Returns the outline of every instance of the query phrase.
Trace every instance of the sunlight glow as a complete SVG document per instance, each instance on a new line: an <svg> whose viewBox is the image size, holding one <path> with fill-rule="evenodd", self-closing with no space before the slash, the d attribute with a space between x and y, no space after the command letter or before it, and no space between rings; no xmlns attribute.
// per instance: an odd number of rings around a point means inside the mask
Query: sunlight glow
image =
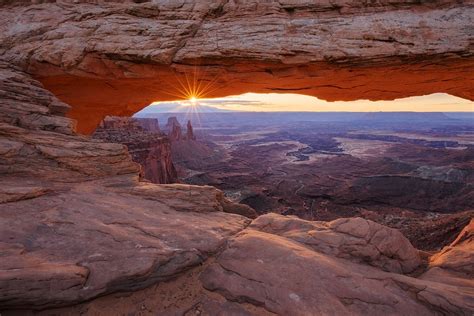
<svg viewBox="0 0 474 316"><path fill-rule="evenodd" d="M217 74L211 80L208 73L203 77L198 68L194 68L194 70L175 75L176 79L167 90L171 100L179 100L170 102L154 102L150 106L173 108L180 113L183 109L187 112L241 111L262 112L340 112L406 111L425 112L474 112L474 102L444 93L435 93L430 95L410 97L392 100L380 101L361 100L347 101L338 101L330 102L306 95L289 93L249 93L213 99L208 98L218 89Z"/></svg>
<svg viewBox="0 0 474 316"><path fill-rule="evenodd" d="M201 74L199 69L196 67L191 71L175 74L175 82L167 88L168 92L167 93L171 99L178 99L181 101L168 102L173 111L186 113L186 119L192 120L194 124L199 127L201 124L201 120L200 113L202 113L201 101L206 100L205 97L215 92L218 88L216 83L219 75L215 73L213 77L207 72L205 77ZM160 104L162 102L153 102L152 105Z"/></svg>
<svg viewBox="0 0 474 316"><path fill-rule="evenodd" d="M443 112L474 112L474 102L447 94L443 93L438 93L422 96L411 97L387 101L373 101L365 100L328 102L314 97L298 94L277 94L273 93L267 94L248 93L240 95L214 99L204 98L198 98L194 96L195 101L192 100L193 96L184 101L164 102L157 102L150 105L147 111L170 112L181 112L181 109L187 109L193 107L195 112L238 111L263 112L281 111L286 112L360 112L387 111Z"/></svg>
<svg viewBox="0 0 474 316"><path fill-rule="evenodd" d="M173 85L167 87L168 92L167 93L171 99L179 99L190 102L195 103L199 100L206 97L208 95L217 90L216 83L218 75L216 75L209 80L209 73L204 77L196 67L193 71L185 72L181 74L175 74L175 81L173 81Z"/></svg>

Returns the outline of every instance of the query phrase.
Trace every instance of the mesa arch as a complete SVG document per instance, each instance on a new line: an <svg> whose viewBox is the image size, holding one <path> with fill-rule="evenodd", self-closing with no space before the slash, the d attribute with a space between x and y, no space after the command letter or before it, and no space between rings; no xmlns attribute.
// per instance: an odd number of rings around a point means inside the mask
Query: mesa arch
<svg viewBox="0 0 474 316"><path fill-rule="evenodd" d="M444 59L442 67L421 63L408 66L402 64L394 65L374 65L359 67L334 66L326 63L294 66L287 66L279 64L256 64L252 63L207 67L200 71L198 80L207 83L214 82L212 90L204 95L209 98L229 96L250 92L266 93L271 92L300 93L331 101L348 101L360 99L385 100L443 92L474 100L474 96L467 86L471 80L466 70L466 64ZM178 65L158 72L156 76L150 78L132 79L87 78L67 75L39 78L46 88L56 94L59 98L72 106L69 116L79 122L78 131L84 133L92 132L95 127L105 115L131 115L155 101L172 101L181 98L176 96L177 91L183 90L178 81L185 82L185 73L194 73L196 66L188 66ZM447 64L453 71L442 73ZM474 64L470 67L474 72Z"/></svg>
<svg viewBox="0 0 474 316"><path fill-rule="evenodd" d="M332 1L315 3L311 1L222 1L211 2L201 1L117 1L92 4L85 1L31 4L3 4L0 19L6 22L0 26L1 58L29 73L60 99L71 106L68 116L78 121L77 131L89 134L105 115L130 115L153 102L177 99L171 91L185 75L198 69L199 79L206 83L216 78L215 89L205 97L218 97L249 92L294 92L315 96L328 101L361 99L384 100L443 92L474 101L474 71L473 34L469 31L473 23L474 9L468 1L437 1L427 4L405 0L368 3L364 1Z"/></svg>
<svg viewBox="0 0 474 316"><path fill-rule="evenodd" d="M472 282L464 270L472 260L472 224L447 251L439 253L425 274L417 278L381 270L374 266L362 265L325 254L289 239L285 232L260 231L269 227L302 227L302 240L314 232L313 224L294 219L268 215L249 225L250 220L234 214L241 206L230 203L215 188L183 185L156 185L138 181L138 168L122 145L99 142L74 133L72 120L63 116L69 105L73 108L68 115L79 120L79 132L87 132L103 114L131 114L142 106L164 97L168 81L172 86L175 70L182 73L198 64L210 76L221 75L222 85L214 96L250 91L261 92L278 89L316 95L324 99L387 98L435 92L444 92L472 99L473 39L471 28L474 14L470 1L434 1L429 4L411 0L382 0L369 4L364 1L307 1L281 0L277 2L184 0L168 1L95 1L7 0L0 3L0 175L2 258L0 262L0 299L2 308L29 308L40 309L78 303L105 294L143 288L186 273L196 266L207 264L230 240L238 258L225 255L203 275L204 286L214 294L201 300L203 305L215 306L216 287L224 289L220 309L243 307L235 302L235 297L241 297L280 314L291 314L270 302L281 301L284 307L297 308L294 298L314 307L305 314L319 314L332 307L335 314L376 314L401 312L406 314L429 315L434 313L472 314ZM367 227L367 233L394 237L382 240L385 245L399 245L401 236L386 228L356 220L334 222L326 232L344 236L351 231L360 238L360 227ZM282 284L285 295L299 287L306 289L304 295L281 297L272 284ZM251 278L257 280L262 292L272 294L268 299L250 291ZM267 254L263 259L269 266L259 264L261 251L248 252L251 247L279 250ZM230 269L244 279L228 282L228 275L220 267ZM393 261L394 253L381 256L377 250L373 258ZM375 290L366 292L352 291L361 285ZM227 291L226 285L242 284ZM321 288L324 295L313 296Z"/></svg>

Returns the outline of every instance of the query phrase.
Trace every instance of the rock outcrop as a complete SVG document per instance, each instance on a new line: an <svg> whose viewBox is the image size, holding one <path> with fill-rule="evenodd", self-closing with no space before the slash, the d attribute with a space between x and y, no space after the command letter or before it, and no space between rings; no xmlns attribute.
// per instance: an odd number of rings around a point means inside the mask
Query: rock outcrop
<svg viewBox="0 0 474 316"><path fill-rule="evenodd" d="M408 0L371 2L363 1L316 2L312 1L211 1L100 1L93 3L85 1L65 1L3 1L0 12L0 59L27 71L73 108L68 115L78 121L78 131L90 134L106 115L130 115L153 102L188 97L190 92L196 92L197 82L203 87L212 82L212 86L202 92L207 97L234 95L246 92L298 92L328 100L387 99L444 92L472 100L473 47L472 20L474 9L469 1L448 1L420 2Z"/></svg>
<svg viewBox="0 0 474 316"><path fill-rule="evenodd" d="M194 134L192 125L190 120L188 120L187 124L186 139L189 140L196 140L196 138Z"/></svg>
<svg viewBox="0 0 474 316"><path fill-rule="evenodd" d="M420 256L407 239L398 231L361 218L339 219L328 223L324 222L312 222L290 217L284 217L273 214L266 214L252 222L251 228L267 233L278 235L304 244L318 252L337 257L345 258L356 262L360 262L379 267L383 270L398 273L411 273L421 264Z"/></svg>
<svg viewBox="0 0 474 316"><path fill-rule="evenodd" d="M252 214L250 208L227 201L219 190L211 187L198 187L186 185L158 185L138 182L139 166L133 162L124 145L105 142L74 134L74 121L64 117L61 109L68 108L28 75L0 64L0 106L1 110L0 135L0 201L1 205L0 224L0 236L2 251L0 255L0 309L11 307L30 308L43 308L80 302L104 293L142 288L159 281L168 279L202 262L222 247L228 237L243 229L250 222L248 218L230 213Z"/></svg>
<svg viewBox="0 0 474 316"><path fill-rule="evenodd" d="M194 188L186 185L157 186L136 183L124 176L111 179L61 186L61 193L43 195L39 197L2 205L2 254L0 266L0 304L2 308L27 306L39 308L75 303L103 294L117 291L138 289L172 277L180 272L203 262L210 255L218 250L229 236L243 229L250 222L243 217L223 212L222 198L216 189L209 187ZM21 223L17 223L19 213L23 219Z"/></svg>
<svg viewBox="0 0 474 316"><path fill-rule="evenodd" d="M367 237L375 223L359 219L352 219L327 223L322 231L313 228L319 224L285 218L278 215L265 215L233 239L215 262L202 273L201 278L204 288L219 293L230 301L250 304L262 307L269 312L281 315L344 315L348 314L363 315L397 314L412 315L452 314L465 315L472 313L474 306L473 291L471 286L458 282L455 286L417 279L399 274L384 272L372 267L354 263L349 254L363 243L350 239L356 236ZM378 227L375 234L391 235L395 237L384 240L384 249L398 249L398 255L392 258L402 264L402 257L415 259L410 267L418 260L414 249L409 246L400 247L399 238L387 227ZM340 249L346 248L347 259L340 259L330 254L337 240L347 240L339 244ZM305 239L300 232L306 233ZM261 231L262 227L269 232ZM472 242L469 246L472 252ZM327 238L330 233L332 238Z"/></svg>
<svg viewBox="0 0 474 316"><path fill-rule="evenodd" d="M176 117L169 117L166 125L166 129L168 133L168 136L172 142L181 140L182 138L182 134L181 125L178 121Z"/></svg>
<svg viewBox="0 0 474 316"><path fill-rule="evenodd" d="M470 315L474 308L472 280L455 277L447 278L445 273L470 269L468 255L455 260L456 264L439 268L443 263L435 256L428 269L420 278L382 270L368 261L361 260L365 255L359 250L372 245L382 246L381 259L393 249L397 254L390 259L402 266L411 258L411 269L420 263L416 250L409 244L402 242L403 247L399 247L402 236L394 230L360 218L348 219L329 222L310 222L274 214L261 216L234 237L230 238L215 260L209 260L200 267L189 270L171 281L163 281L154 287L120 296L108 296L72 307L49 311L45 311L45 315L51 314L130 313L138 312L167 314L242 315L347 315L413 314L428 315L438 314L459 315ZM467 251L472 254L472 244L464 232L449 248L450 252L463 253ZM383 246L376 241L370 241L370 235L375 232L373 240L377 234L393 236L384 241ZM346 256L335 255L334 249L338 253Z"/></svg>
<svg viewBox="0 0 474 316"><path fill-rule="evenodd" d="M158 121L155 119L142 119L123 117L106 117L92 136L93 138L126 145L133 160L142 166L144 178L154 183L159 183L166 184L178 182L177 173L172 161L171 152L171 145L168 137L159 132Z"/></svg>
<svg viewBox="0 0 474 316"><path fill-rule="evenodd" d="M432 256L429 263L429 270L421 276L422 279L437 282L441 282L446 284L457 285L461 284L469 288L474 289L474 254L473 250L474 232L474 219L471 219L471 221L451 244L443 249L438 253Z"/></svg>
<svg viewBox="0 0 474 316"><path fill-rule="evenodd" d="M80 303L114 292L135 291L152 285L165 286L187 277L194 287L178 286L170 293L184 299L181 307L150 297L164 314L227 314L262 315L354 314L367 315L394 314L421 315L444 314L473 315L473 286L470 280L473 245L469 227L449 248L431 258L427 271L419 277L406 274L421 265L416 251L398 232L359 218L319 224L271 214L254 220L233 213L251 215L253 209L227 201L216 188L174 184L162 185L138 182L139 169L124 145L107 143L76 134L74 118L78 120L79 132L92 132L106 114L127 115L156 100L169 98L170 88L189 68L207 69L201 79L209 79L223 71L215 96L251 91L298 91L328 99L382 99L444 91L472 99L472 7L469 2L401 2L300 2L222 1L146 2L33 1L3 1L0 5L0 242L0 309L41 309ZM100 313L108 307L92 309L86 313ZM131 303L121 309L120 313L137 306Z"/></svg>

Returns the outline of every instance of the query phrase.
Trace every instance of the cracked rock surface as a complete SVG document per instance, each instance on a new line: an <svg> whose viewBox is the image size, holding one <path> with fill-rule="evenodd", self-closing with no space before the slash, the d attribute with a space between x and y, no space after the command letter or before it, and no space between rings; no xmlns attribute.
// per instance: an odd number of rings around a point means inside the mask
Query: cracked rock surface
<svg viewBox="0 0 474 316"><path fill-rule="evenodd" d="M88 137L75 135L74 122L57 109L68 107L23 72L0 65L0 109L0 246L0 308L43 308L75 303L112 292L139 289L170 278L201 263L221 248L227 239L247 226L251 219L230 213L249 211L246 207L227 201L220 190L208 186L199 187L184 185L157 185L138 181L139 167L132 161L124 145L99 142Z"/></svg>
<svg viewBox="0 0 474 316"><path fill-rule="evenodd" d="M401 273L413 272L422 262L417 251L410 243L398 230L389 228L371 221L360 218L346 218L335 220L329 223L303 220L291 217L282 217L275 214L267 214L261 216L251 224L251 228L264 232L279 235L299 242L319 252L379 267L386 271Z"/></svg>
<svg viewBox="0 0 474 316"><path fill-rule="evenodd" d="M230 301L253 304L278 315L344 315L348 314L361 315L422 315L445 314L470 315L474 308L473 285L461 282L446 284L435 277L423 280L396 273L383 271L375 267L368 256L369 264L359 263L353 258L361 254L360 247L354 256L352 246L343 250L346 246L358 242L349 242L353 236L364 236L371 231L367 226L378 232L391 232L398 237L389 237L384 242L386 249L399 247L398 232L393 233L392 229L358 218L338 220L326 223L316 222L308 222L279 215L264 215L256 220L245 230L232 239L217 260L202 273L201 280L206 289L219 293ZM410 244L401 243L406 248L398 253L399 258L415 255L414 261L419 260ZM460 249L455 243L449 251L466 251L472 255L472 241L466 248ZM338 251L332 250L335 243L340 247ZM381 251L379 256L381 261L384 255ZM454 265L460 266L460 262L455 261ZM333 235L328 240L328 233Z"/></svg>
<svg viewBox="0 0 474 316"><path fill-rule="evenodd" d="M104 180L90 181L63 187L64 191L2 205L1 227L2 253L0 267L0 304L4 307L25 305L39 307L76 303L98 295L118 291L138 289L169 278L193 266L200 264L219 249L228 237L243 229L250 220L240 216L221 212L222 207L216 197L217 190L206 187L198 188L182 185L178 187L171 185L151 191L146 189L153 184L128 184L125 190L123 177Z"/></svg>
<svg viewBox="0 0 474 316"><path fill-rule="evenodd" d="M2 1L0 5L0 215L0 308L2 315L33 313L71 315L83 314L244 315L339 315L344 314L367 315L473 315L474 306L472 222L450 246L435 254L420 254L398 231L361 219L342 219L331 222L312 222L276 215L261 216L252 221L253 210L226 200L218 189L205 186L151 184L138 181L139 169L123 145L105 143L76 133L76 118L82 131L88 131L107 114L129 114L152 101L163 99L167 84L194 62L210 64L205 80L221 72L219 95L251 91L298 91L331 99L387 98L444 91L472 99L472 4L468 1L378 1L370 5L363 1L312 2L308 1L138 1L142 2L36 1ZM219 48L212 41L215 32L219 37Z"/></svg>

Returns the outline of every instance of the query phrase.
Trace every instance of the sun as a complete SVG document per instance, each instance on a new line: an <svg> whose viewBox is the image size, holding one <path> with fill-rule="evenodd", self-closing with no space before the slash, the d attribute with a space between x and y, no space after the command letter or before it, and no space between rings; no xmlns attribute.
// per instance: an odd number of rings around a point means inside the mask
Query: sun
<svg viewBox="0 0 474 316"><path fill-rule="evenodd" d="M218 74L207 74L203 77L200 73L200 68L194 66L194 69L189 69L189 71L183 72L177 72L174 74L176 80L171 82L167 94L174 97L179 100L187 100L192 105L198 104L200 100L213 93L220 88L217 86Z"/></svg>

